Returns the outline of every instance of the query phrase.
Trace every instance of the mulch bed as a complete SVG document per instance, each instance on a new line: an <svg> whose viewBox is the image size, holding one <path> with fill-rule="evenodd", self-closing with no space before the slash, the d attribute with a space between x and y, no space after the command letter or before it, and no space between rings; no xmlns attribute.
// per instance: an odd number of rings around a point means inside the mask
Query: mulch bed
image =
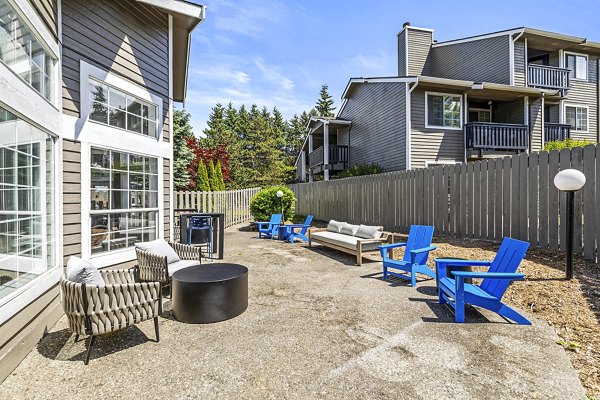
<svg viewBox="0 0 600 400"><path fill-rule="evenodd" d="M526 258L518 270L526 275L526 280L513 282L504 296L506 303L522 310L526 310L531 314L553 326L560 339L556 345L564 347L574 367L578 372L581 381L590 396L600 396L600 265L580 257L574 257L574 279L566 282L564 273L565 257L564 252L531 248L528 252ZM441 237L433 240L438 249L431 254L430 262L433 269L433 258L440 257L492 260L499 245L488 241L471 239L456 239Z"/></svg>

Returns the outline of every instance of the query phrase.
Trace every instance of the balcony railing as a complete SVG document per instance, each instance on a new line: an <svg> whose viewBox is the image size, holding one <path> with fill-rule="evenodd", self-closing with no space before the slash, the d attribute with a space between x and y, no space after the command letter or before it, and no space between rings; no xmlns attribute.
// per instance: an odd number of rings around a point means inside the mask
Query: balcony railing
<svg viewBox="0 0 600 400"><path fill-rule="evenodd" d="M563 91L568 90L570 86L569 70L567 69L541 65L530 64L528 67L528 86L533 87L549 89L555 89Z"/></svg>
<svg viewBox="0 0 600 400"><path fill-rule="evenodd" d="M549 123L544 123L544 142L555 141L562 141L570 138L571 125L567 124Z"/></svg>
<svg viewBox="0 0 600 400"><path fill-rule="evenodd" d="M348 162L348 147L339 145L329 145L329 164L338 164L342 163L347 164ZM324 149L322 145L309 154L309 168L324 164Z"/></svg>
<svg viewBox="0 0 600 400"><path fill-rule="evenodd" d="M476 123L469 123L465 125L466 133L466 143L467 149L492 150L526 150L529 145L529 130L527 125L491 123L484 123L478 122Z"/></svg>

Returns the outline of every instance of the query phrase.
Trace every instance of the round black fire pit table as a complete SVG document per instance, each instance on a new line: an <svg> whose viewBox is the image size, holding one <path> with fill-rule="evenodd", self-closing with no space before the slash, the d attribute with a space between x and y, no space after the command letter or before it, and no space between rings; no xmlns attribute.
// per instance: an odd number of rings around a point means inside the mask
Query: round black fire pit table
<svg viewBox="0 0 600 400"><path fill-rule="evenodd" d="M230 319L241 314L248 308L248 269L240 264L217 263L213 264L185 268L174 273L172 277L172 312L175 319L181 322L190 323L211 323Z"/></svg>

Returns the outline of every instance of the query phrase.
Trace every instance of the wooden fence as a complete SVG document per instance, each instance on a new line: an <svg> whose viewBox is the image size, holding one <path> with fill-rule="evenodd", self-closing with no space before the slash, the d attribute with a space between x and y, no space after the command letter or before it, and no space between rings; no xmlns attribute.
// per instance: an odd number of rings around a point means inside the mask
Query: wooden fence
<svg viewBox="0 0 600 400"><path fill-rule="evenodd" d="M312 214L317 220L336 220L383 226L388 230L407 233L411 224L434 224L437 235L486 239L498 241L507 236L527 241L542 248L565 249L566 195L555 188L553 178L559 170L574 168L584 172L587 181L583 189L575 194L575 252L598 262L600 239L600 185L596 182L600 174L600 146L590 145L584 148L566 149L559 151L523 154L462 164L442 166L336 180L290 185L297 198L296 213L301 215Z"/></svg>
<svg viewBox="0 0 600 400"><path fill-rule="evenodd" d="M253 196L260 191L260 188L250 188L248 189L210 192L194 191L179 191L174 193L174 210L195 210L195 212L220 212L225 213L225 228L251 220L250 207L250 201Z"/></svg>

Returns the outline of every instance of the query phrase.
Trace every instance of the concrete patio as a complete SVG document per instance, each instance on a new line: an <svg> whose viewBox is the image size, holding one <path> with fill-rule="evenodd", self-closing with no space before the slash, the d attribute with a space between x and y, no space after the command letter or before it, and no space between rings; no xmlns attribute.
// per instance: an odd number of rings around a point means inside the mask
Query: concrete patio
<svg viewBox="0 0 600 400"><path fill-rule="evenodd" d="M165 312L160 320L161 342L155 344L153 324L149 321L98 340L88 367L83 365L85 342L75 343L64 317L0 386L0 397L4 399L115 398L158 398L363 399L384 398L417 399L443 398L454 399L548 399L581 399L584 391L563 349L555 344L556 336L552 328L542 321L534 321L534 326L516 326L488 313L468 312L466 324L454 324L451 312L436 303L435 286L432 281L420 282L416 289L402 283L391 283L380 280L380 262L367 262L361 267L355 266L352 257L330 250L256 239L256 234L232 228L226 232L226 261L242 263L249 268L249 306L245 314L228 321L207 325L187 325L173 320L169 312L170 300L165 299Z"/></svg>

